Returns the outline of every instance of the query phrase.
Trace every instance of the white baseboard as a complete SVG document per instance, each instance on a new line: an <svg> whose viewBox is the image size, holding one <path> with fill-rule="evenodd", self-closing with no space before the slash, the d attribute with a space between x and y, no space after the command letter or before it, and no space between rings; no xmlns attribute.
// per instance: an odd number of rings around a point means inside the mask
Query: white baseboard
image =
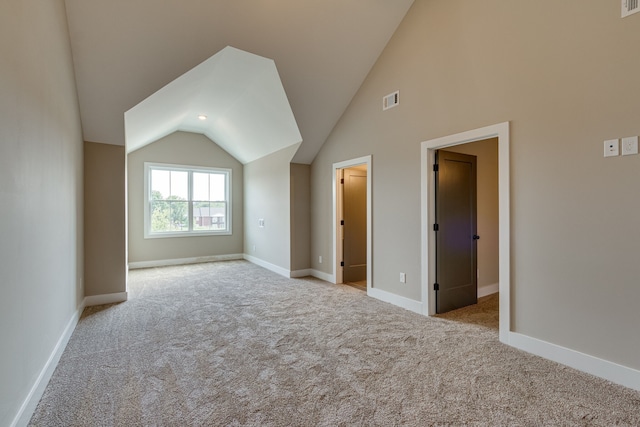
<svg viewBox="0 0 640 427"><path fill-rule="evenodd" d="M479 298L493 294L499 292L499 283L495 283L493 284L487 285L480 287L478 287L477 293L478 293L477 297Z"/></svg>
<svg viewBox="0 0 640 427"><path fill-rule="evenodd" d="M408 310L419 314L423 314L423 308L421 302L394 294L377 288L369 288L367 291L367 295L385 302L387 302Z"/></svg>
<svg viewBox="0 0 640 427"><path fill-rule="evenodd" d="M508 344L514 347L556 362L627 387L633 389L640 391L640 371L632 368L627 367L583 353L563 347L544 341L514 332L510 332Z"/></svg>
<svg viewBox="0 0 640 427"><path fill-rule="evenodd" d="M10 426L15 427L27 426L53 374L73 332L85 307L85 301L83 301L71 317L57 343L27 396Z"/></svg>
<svg viewBox="0 0 640 427"><path fill-rule="evenodd" d="M311 269L304 269L300 270L295 270L290 272L290 277L293 278L298 278L310 276L312 275L311 273Z"/></svg>
<svg viewBox="0 0 640 427"><path fill-rule="evenodd" d="M285 277L289 278L291 274L290 270L283 268L253 256L244 253L243 258L248 261Z"/></svg>
<svg viewBox="0 0 640 427"><path fill-rule="evenodd" d="M114 293L98 295L90 296L85 297L84 302L85 307L108 304L123 302L127 301L128 297L128 292L120 292L118 293Z"/></svg>
<svg viewBox="0 0 640 427"><path fill-rule="evenodd" d="M333 275L331 274L326 273L313 269L310 270L310 275L316 278L326 281L330 283L334 283L335 285L335 279Z"/></svg>
<svg viewBox="0 0 640 427"><path fill-rule="evenodd" d="M159 267L179 265L184 265L200 263L221 261L238 260L243 259L243 254L224 254L222 255L218 255L198 257L171 259L135 262L131 262L127 265L130 270L135 269Z"/></svg>

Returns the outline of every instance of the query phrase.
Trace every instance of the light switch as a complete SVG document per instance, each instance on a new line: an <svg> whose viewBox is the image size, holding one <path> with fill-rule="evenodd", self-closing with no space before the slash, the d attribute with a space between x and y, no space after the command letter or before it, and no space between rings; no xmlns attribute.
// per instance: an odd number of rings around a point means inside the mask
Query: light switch
<svg viewBox="0 0 640 427"><path fill-rule="evenodd" d="M635 137L628 137L622 138L622 155L629 155L638 154L638 136L633 136Z"/></svg>
<svg viewBox="0 0 640 427"><path fill-rule="evenodd" d="M619 140L617 139L611 139L613 140L608 140L604 141L604 157L618 156L619 154Z"/></svg>

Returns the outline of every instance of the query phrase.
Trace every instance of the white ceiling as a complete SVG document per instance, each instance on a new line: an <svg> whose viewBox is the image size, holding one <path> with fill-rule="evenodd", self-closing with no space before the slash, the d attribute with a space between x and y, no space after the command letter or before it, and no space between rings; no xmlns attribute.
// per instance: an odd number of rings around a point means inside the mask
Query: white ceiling
<svg viewBox="0 0 640 427"><path fill-rule="evenodd" d="M310 163L328 136L414 0L163 0L65 0L66 4L84 136L84 140L120 145L125 145L124 113L172 81L228 46L273 59L302 137L303 143L294 158L295 162Z"/></svg>
<svg viewBox="0 0 640 427"><path fill-rule="evenodd" d="M273 60L265 58L230 47L226 48L181 76L147 98L125 113L125 131L127 152L132 152L178 130L204 134L241 162L245 164L292 145L300 143L302 139ZM206 120L200 120L199 115L206 116Z"/></svg>

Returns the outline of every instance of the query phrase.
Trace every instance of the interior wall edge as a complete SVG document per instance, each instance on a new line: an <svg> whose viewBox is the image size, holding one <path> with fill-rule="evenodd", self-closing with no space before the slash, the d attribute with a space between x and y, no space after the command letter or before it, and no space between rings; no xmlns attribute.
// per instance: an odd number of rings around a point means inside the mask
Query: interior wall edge
<svg viewBox="0 0 640 427"><path fill-rule="evenodd" d="M34 383L10 426L12 427L27 426L39 402L42 397L49 382L76 327L86 305L86 297L78 307L69 320L65 328Z"/></svg>

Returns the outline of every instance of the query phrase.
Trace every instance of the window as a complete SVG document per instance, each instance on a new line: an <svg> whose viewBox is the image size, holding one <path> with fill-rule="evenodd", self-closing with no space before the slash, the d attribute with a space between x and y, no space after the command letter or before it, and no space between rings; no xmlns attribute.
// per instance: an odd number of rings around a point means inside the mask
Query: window
<svg viewBox="0 0 640 427"><path fill-rule="evenodd" d="M190 236L199 235L231 234L231 170L224 169L149 163L145 163L145 238Z"/></svg>

